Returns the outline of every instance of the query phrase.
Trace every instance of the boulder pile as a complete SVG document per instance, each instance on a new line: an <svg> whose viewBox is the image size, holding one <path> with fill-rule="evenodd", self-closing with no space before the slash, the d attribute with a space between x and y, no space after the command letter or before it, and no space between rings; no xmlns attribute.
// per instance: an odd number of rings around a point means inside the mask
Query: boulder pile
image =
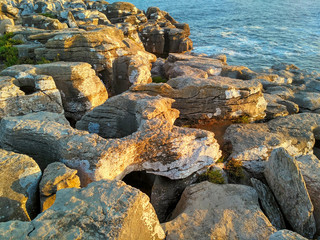
<svg viewBox="0 0 320 240"><path fill-rule="evenodd" d="M225 55L210 56L191 53L192 43L188 24L177 22L170 14L153 6L145 11L138 9L131 3L82 0L53 1L33 0L5 0L0 3L0 65L0 239L168 239L172 240L183 239L318 239L320 233L320 74L304 72L291 64L278 64L267 70L255 72L244 66L229 66Z"/></svg>

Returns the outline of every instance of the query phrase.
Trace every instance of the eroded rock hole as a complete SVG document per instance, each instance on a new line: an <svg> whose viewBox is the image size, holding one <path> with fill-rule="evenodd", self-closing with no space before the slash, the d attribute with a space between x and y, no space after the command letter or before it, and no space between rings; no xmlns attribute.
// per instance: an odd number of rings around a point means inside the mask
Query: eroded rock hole
<svg viewBox="0 0 320 240"><path fill-rule="evenodd" d="M320 140L316 140L315 143L313 150L314 151L314 155L319 159L320 159Z"/></svg>
<svg viewBox="0 0 320 240"><path fill-rule="evenodd" d="M20 89L22 91L26 94L24 95L30 95L36 92L37 90L36 91L35 87L31 86L21 86Z"/></svg>
<svg viewBox="0 0 320 240"><path fill-rule="evenodd" d="M18 79L20 80L16 80L13 82L17 87L21 88L19 89L25 93L25 95L30 95L38 91L37 90L35 87L35 84L33 80L34 79Z"/></svg>

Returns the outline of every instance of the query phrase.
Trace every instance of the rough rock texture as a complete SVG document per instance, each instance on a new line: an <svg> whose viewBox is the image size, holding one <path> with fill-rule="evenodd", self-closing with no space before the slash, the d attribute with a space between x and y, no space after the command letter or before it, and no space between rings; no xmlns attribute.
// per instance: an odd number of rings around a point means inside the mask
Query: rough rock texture
<svg viewBox="0 0 320 240"><path fill-rule="evenodd" d="M180 111L180 119L187 121L196 121L200 119L214 119L218 120L225 119L237 119L247 115L251 120L256 119L261 119L265 116L264 112L267 104L262 93L262 85L254 80L250 81L246 81L238 80L216 76L209 79L186 77L173 78L166 83L158 84L139 85L131 87L131 91L146 93L152 95L159 95L175 99L175 101L172 106Z"/></svg>
<svg viewBox="0 0 320 240"><path fill-rule="evenodd" d="M314 215L317 227L317 234L320 235L320 197L319 199L320 193L320 160L314 155L304 155L300 157L297 157L296 159L299 167L305 181L308 192L311 200L314 207Z"/></svg>
<svg viewBox="0 0 320 240"><path fill-rule="evenodd" d="M299 112L299 106L296 104L287 100L285 100L278 96L264 93L264 97L267 102L266 117L268 119L273 119L277 117L284 116L286 116L290 114L295 114Z"/></svg>
<svg viewBox="0 0 320 240"><path fill-rule="evenodd" d="M58 30L63 29L68 27L67 24L62 24L58 19L54 19L49 17L47 17L40 15L31 15L23 17L22 18L22 25L28 27L34 27L47 30Z"/></svg>
<svg viewBox="0 0 320 240"><path fill-rule="evenodd" d="M33 159L25 155L10 152L0 149L0 180L1 184L0 189L0 222L14 220L28 221L36 216L38 208L37 206L38 202L37 196L38 186L41 176L41 171L39 167Z"/></svg>
<svg viewBox="0 0 320 240"><path fill-rule="evenodd" d="M275 119L266 123L248 124L235 124L230 126L226 131L224 138L226 142L230 142L232 146L232 151L230 157L242 161L244 167L248 170L257 173L263 172L265 162L273 149L281 147L285 148L291 156L297 156L310 153L312 150L316 139L320 139L320 115L311 113L302 113Z"/></svg>
<svg viewBox="0 0 320 240"><path fill-rule="evenodd" d="M61 162L55 162L48 165L46 169L44 170L43 175L41 179L39 187L40 192L41 210L43 211L51 207L54 202L56 198L56 192L62 189L67 188L80 188L80 180L77 175L77 170L71 169L67 167Z"/></svg>
<svg viewBox="0 0 320 240"><path fill-rule="evenodd" d="M22 71L10 76L0 76L0 119L6 116L13 116L22 115L34 112L46 111L58 113L63 113L64 111L62 106L61 97L59 92L52 77L43 75L29 74ZM0 75L10 75L3 71ZM18 69L23 69L25 65L21 65Z"/></svg>
<svg viewBox="0 0 320 240"><path fill-rule="evenodd" d="M295 159L288 154L283 148L279 148L272 151L271 155L266 164L264 175L280 206L284 215L294 230L300 234L308 238L312 238L316 231L316 226L313 214L314 209L312 204L302 175Z"/></svg>
<svg viewBox="0 0 320 240"><path fill-rule="evenodd" d="M297 233L293 232L289 230L281 230L272 234L269 238L269 240L306 240L308 239L302 236Z"/></svg>
<svg viewBox="0 0 320 240"><path fill-rule="evenodd" d="M200 240L211 239L267 239L275 230L267 218L259 208L258 197L254 189L246 186L229 184L223 185L214 184L207 182L202 183L190 186L186 188L173 214L174 219L169 222L162 224L168 240L179 239L198 239Z"/></svg>
<svg viewBox="0 0 320 240"><path fill-rule="evenodd" d="M41 214L31 222L27 223L23 223L18 221L13 221L5 223L0 223L0 238L5 240L10 239L110 239L149 239L151 240L164 239L165 235L161 227L147 196L138 190L126 185L120 181L101 181L90 184L87 188L81 189L63 189L57 192L57 197L53 206Z"/></svg>
<svg viewBox="0 0 320 240"><path fill-rule="evenodd" d="M251 182L256 191L257 191L261 206L265 213L268 218L274 227L278 230L286 228L285 222L281 212L277 203L271 191L268 186L267 186L257 179L253 178L251 178Z"/></svg>
<svg viewBox="0 0 320 240"><path fill-rule="evenodd" d="M115 122L112 118L109 123L119 127L119 130L138 123L136 131L124 138L110 139L104 139L95 134L73 129L56 123L57 122L29 120L19 117L2 119L0 141L2 147L29 154L35 158L43 169L51 162L62 161L68 166L78 170L82 185L86 185L89 182L104 179L120 179L126 174L132 171L140 171L145 170L151 173L168 177L172 179L179 179L184 178L205 167L211 165L222 156L213 133L201 130L175 127L173 123L177 115L177 110L171 109L172 100L159 97L155 97L139 94L125 93L123 97L121 94L117 99L126 98L133 103L133 109L137 110L137 120L133 117L128 118L125 105L119 121ZM97 118L87 125L94 132L106 132L99 124Z"/></svg>
<svg viewBox="0 0 320 240"><path fill-rule="evenodd" d="M75 121L79 120L86 112L103 103L108 97L107 91L104 85L96 75L95 72L88 63L74 62L54 62L54 63L35 65L15 65L1 72L1 75L15 76L22 83L27 81L30 76L34 76L34 78L41 78L42 75L48 75L52 77L45 77L49 80L42 85L34 83L41 90L40 94L47 98L49 94L46 94L45 87L51 87L52 89L56 85L60 92L66 117L74 120ZM50 109L44 109L41 111L50 111ZM47 82L51 79L50 86Z"/></svg>

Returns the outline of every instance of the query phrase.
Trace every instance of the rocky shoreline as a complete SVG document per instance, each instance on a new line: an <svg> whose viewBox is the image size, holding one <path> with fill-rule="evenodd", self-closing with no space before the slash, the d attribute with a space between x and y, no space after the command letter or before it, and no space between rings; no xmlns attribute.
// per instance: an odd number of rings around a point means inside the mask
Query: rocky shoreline
<svg viewBox="0 0 320 240"><path fill-rule="evenodd" d="M18 1L7 1L0 2L0 60L2 64L0 75L0 239L249 239L320 239L320 74L306 72L291 64L278 64L263 72L255 72L244 66L229 66L225 55L210 56L192 53L189 24L177 22L170 14L152 6L144 12L130 3L120 2L110 4L104 1L79 0L57 1L28 0Z"/></svg>

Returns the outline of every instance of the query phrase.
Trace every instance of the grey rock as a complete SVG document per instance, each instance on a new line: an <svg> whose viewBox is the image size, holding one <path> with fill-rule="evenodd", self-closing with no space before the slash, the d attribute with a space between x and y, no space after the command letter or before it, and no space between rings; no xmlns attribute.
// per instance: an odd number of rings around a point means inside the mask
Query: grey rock
<svg viewBox="0 0 320 240"><path fill-rule="evenodd" d="M308 238L312 238L316 231L316 225L313 213L314 209L307 190L306 185L295 158L291 157L283 148L279 148L272 151L270 158L268 159L264 173L265 177L277 200L281 208L284 215L294 230L298 233Z"/></svg>
<svg viewBox="0 0 320 240"><path fill-rule="evenodd" d="M302 236L297 233L293 232L289 230L281 230L272 234L269 238L269 240L306 240L308 239Z"/></svg>

